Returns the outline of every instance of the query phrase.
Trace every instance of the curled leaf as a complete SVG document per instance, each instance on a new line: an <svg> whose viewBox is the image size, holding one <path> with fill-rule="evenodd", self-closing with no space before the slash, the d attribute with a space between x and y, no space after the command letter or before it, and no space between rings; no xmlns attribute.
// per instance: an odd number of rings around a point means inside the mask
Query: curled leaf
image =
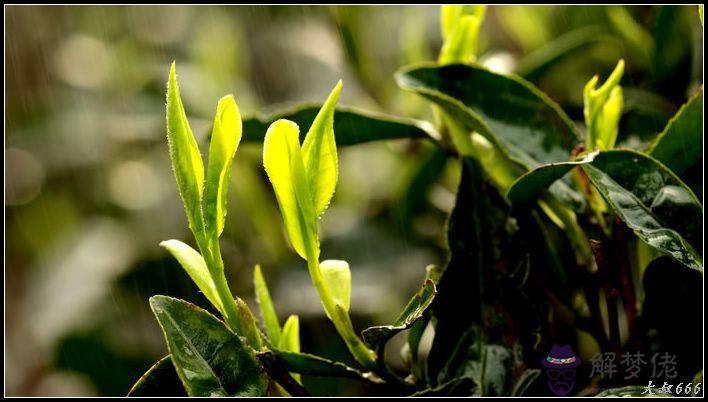
<svg viewBox="0 0 708 402"><path fill-rule="evenodd" d="M341 307L347 312L349 312L351 292L351 275L349 266L347 262L342 260L326 260L321 262L320 268L326 284L335 303Z"/></svg>

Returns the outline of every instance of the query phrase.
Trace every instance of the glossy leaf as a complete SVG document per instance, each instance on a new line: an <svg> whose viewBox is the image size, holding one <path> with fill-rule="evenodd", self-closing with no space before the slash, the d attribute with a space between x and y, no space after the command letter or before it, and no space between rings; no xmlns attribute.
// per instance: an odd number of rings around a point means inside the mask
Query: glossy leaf
<svg viewBox="0 0 708 402"><path fill-rule="evenodd" d="M587 149L592 150L598 149L603 150L612 149L616 141L620 116L622 112L623 100L622 90L619 84L624 71L624 61L620 60L616 67L603 85L596 89L599 78L595 76L587 83L583 91L584 103L584 115L588 133L587 144Z"/></svg>
<svg viewBox="0 0 708 402"><path fill-rule="evenodd" d="M506 197L512 202L522 202L527 201L536 197L544 190L560 179L577 166L587 163L592 162L599 152L596 151L582 156L574 161L554 163L540 166L526 173L514 181L507 192Z"/></svg>
<svg viewBox="0 0 708 402"><path fill-rule="evenodd" d="M244 344L240 337L233 333L219 320L207 312L187 302L165 296L154 296L149 299L151 307L164 333L168 349L178 375L189 396L264 396L267 386L267 380L254 356L254 352Z"/></svg>
<svg viewBox="0 0 708 402"><path fill-rule="evenodd" d="M172 239L161 242L160 246L168 250L177 260L200 290L211 303L223 314L224 311L222 302L218 294L214 283L204 259L200 253L181 241Z"/></svg>
<svg viewBox="0 0 708 402"><path fill-rule="evenodd" d="M363 340L371 347L378 350L391 338L398 333L411 327L415 322L421 318L426 310L432 303L436 293L435 283L428 278L417 293L408 303L402 312L394 322L390 325L372 327L365 329L362 333Z"/></svg>
<svg viewBox="0 0 708 402"><path fill-rule="evenodd" d="M266 331L266 332L272 345L278 345L280 340L282 330L279 322L275 308L273 303L265 280L262 273L260 265L256 265L254 269L254 285L257 302L258 302Z"/></svg>
<svg viewBox="0 0 708 402"><path fill-rule="evenodd" d="M624 150L604 151L590 164L582 166L593 184L615 212L638 237L657 250L673 258L688 267L702 272L703 268L702 258L695 248L701 246L701 238L702 206L694 194L669 170L651 157L634 151Z"/></svg>
<svg viewBox="0 0 708 402"><path fill-rule="evenodd" d="M684 105L670 121L649 150L649 154L661 162L678 175L682 173L699 161L703 153L703 130L702 126L703 118L703 89L701 89Z"/></svg>
<svg viewBox="0 0 708 402"><path fill-rule="evenodd" d="M130 397L186 397L187 395L181 382L176 372L170 356L168 355L156 362L132 387L127 396Z"/></svg>
<svg viewBox="0 0 708 402"><path fill-rule="evenodd" d="M287 120L278 120L271 125L266 134L263 149L263 161L266 172L275 192L290 242L297 253L303 258L307 259L306 251L307 231L312 230L316 222L316 217L309 192L309 184L307 180L299 142L299 127L294 123ZM311 235L317 231L309 231Z"/></svg>
<svg viewBox="0 0 708 402"><path fill-rule="evenodd" d="M456 65L436 66L424 64L402 70L396 74L397 83L404 89L417 93L442 107L449 116L459 122L467 132L477 131L498 147L514 161L529 169L544 164L570 160L571 152L580 139L572 122L563 112L558 105L531 84L518 77L497 74L477 65Z"/></svg>
<svg viewBox="0 0 708 402"><path fill-rule="evenodd" d="M259 353L259 357L263 355L274 355L286 368L290 372L298 373L309 376L330 377L341 377L365 381L381 382L377 378L369 374L365 374L342 363L329 360L321 357L308 354L282 351L269 351L267 352Z"/></svg>
<svg viewBox="0 0 708 402"><path fill-rule="evenodd" d="M348 146L373 141L403 139L437 138L438 134L428 122L417 120L392 116L361 110L357 108L338 106L334 113L334 131L336 135L336 142L338 146ZM263 143L265 134L269 126L274 122L281 119L286 119L292 121L301 127L309 127L322 107L316 104L306 104L290 110L268 116L255 116L245 118L243 122L243 142ZM304 141L306 132L302 132L300 140Z"/></svg>
<svg viewBox="0 0 708 402"><path fill-rule="evenodd" d="M173 171L178 185L179 191L185 207L190 227L196 236L203 231L204 227L202 211L202 197L204 181L204 167L199 149L188 122L180 94L176 74L175 64L173 61L170 71L167 93L167 135Z"/></svg>
<svg viewBox="0 0 708 402"><path fill-rule="evenodd" d="M305 167L311 188L310 193L314 201L315 212L319 217L327 207L334 193L336 187L338 172L337 152L333 124L335 108L342 88L342 84L340 80L331 93L313 122L302 145L302 154Z"/></svg>
<svg viewBox="0 0 708 402"><path fill-rule="evenodd" d="M325 283L336 305L339 305L345 312L349 312L351 293L351 275L349 265L346 261L338 260L326 260L321 262L320 267Z"/></svg>
<svg viewBox="0 0 708 402"><path fill-rule="evenodd" d="M212 131L207 171L207 177L204 196L204 211L205 227L214 239L222 233L227 209L228 187L231 167L234 156L241 139L242 131L242 125L240 113L233 96L229 95L224 97L219 101Z"/></svg>

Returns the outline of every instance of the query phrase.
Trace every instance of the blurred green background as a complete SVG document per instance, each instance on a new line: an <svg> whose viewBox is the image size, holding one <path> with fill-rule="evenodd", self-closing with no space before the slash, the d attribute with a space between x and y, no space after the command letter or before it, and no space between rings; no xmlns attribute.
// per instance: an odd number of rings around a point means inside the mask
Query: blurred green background
<svg viewBox="0 0 708 402"><path fill-rule="evenodd" d="M6 258L5 263L6 395L125 395L134 381L165 352L163 338L146 302L152 294L166 294L209 306L179 266L157 243L172 237L193 244L171 172L165 136L164 95L169 63L176 59L187 115L202 148L219 97L233 92L244 115L274 111L305 101L322 101L339 78L345 83L340 103L397 115L425 118L431 113L423 101L398 91L391 75L403 64L435 59L441 42L437 6L191 6L5 6L5 168ZM626 58L625 105L619 142L637 149L656 134L702 80L702 32L696 6L490 6L480 34L480 61L495 71L518 73L542 88L576 120L582 120L582 87L593 74L606 75L620 58ZM391 320L423 278L425 265L444 263L444 220L454 200L455 172L426 142L395 141L340 148L340 176L335 197L321 224L324 258L348 259L352 269L352 312L356 328ZM254 263L262 264L280 316L297 313L301 318L303 351L348 361L347 352L323 313L304 264L287 245L275 199L261 167L261 146L243 143L237 154L233 170L229 211L222 246L231 289L255 307L251 280ZM307 388L320 395L361 395L367 392L354 382L305 378ZM389 359L394 366L402 364L394 345Z"/></svg>

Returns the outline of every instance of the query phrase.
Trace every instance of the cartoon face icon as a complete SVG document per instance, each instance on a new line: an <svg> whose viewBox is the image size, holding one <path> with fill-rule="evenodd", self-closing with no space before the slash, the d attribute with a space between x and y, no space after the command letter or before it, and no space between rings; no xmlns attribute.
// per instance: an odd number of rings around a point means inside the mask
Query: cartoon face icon
<svg viewBox="0 0 708 402"><path fill-rule="evenodd" d="M556 396L567 396L573 389L576 372L575 368L579 366L581 362L574 354L571 347L568 345L559 346L554 344L547 357L540 362L545 368L546 374L548 381L549 388Z"/></svg>

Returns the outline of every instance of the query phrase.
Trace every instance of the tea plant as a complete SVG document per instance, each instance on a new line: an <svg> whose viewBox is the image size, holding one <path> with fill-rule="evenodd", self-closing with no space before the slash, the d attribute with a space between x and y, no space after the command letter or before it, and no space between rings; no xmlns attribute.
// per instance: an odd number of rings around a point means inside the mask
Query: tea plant
<svg viewBox="0 0 708 402"><path fill-rule="evenodd" d="M337 84L321 107L303 107L270 117L242 120L232 95L219 100L213 126L206 170L181 102L174 63L171 67L167 90L167 133L173 169L198 251L175 239L160 243L176 258L222 319L182 300L154 295L149 302L165 336L169 355L155 364L134 386L130 395L251 396L274 394L308 396L299 376L342 377L359 380L385 395L445 395L522 396L539 380L539 361L555 338L571 342L581 337L604 352L654 348L648 330L671 331L653 316L659 295L649 277L669 273L675 278L702 283L702 202L680 176L701 162L703 88L698 89L650 145L641 150L616 148L623 107L622 80L625 64L622 59L603 84L597 75L583 89L584 134L557 104L532 84L516 76L495 73L476 63L477 38L485 7L455 5L442 7L441 28L444 41L438 61L403 68L395 78L400 87L431 102L435 122L390 117L337 106L342 83ZM426 139L437 145L460 171L457 200L447 222L448 259L444 267L428 266L422 286L392 324L367 328L358 335L350 318L351 273L347 261L322 260L317 222L332 200L338 177L337 147L393 138ZM360 368L301 352L298 316L290 316L281 327L260 265L255 267L253 281L262 321L257 321L246 303L229 292L218 240L224 228L231 163L241 139L263 143L263 165L273 188L291 247L305 262L325 312ZM405 374L391 370L384 358L387 341L404 330L408 340L401 353L409 370ZM602 395L636 395L638 387L612 389L618 382L595 377L591 386L606 388ZM431 348L425 357L419 353L422 335L429 325L435 330ZM680 374L693 376L700 368L688 367Z"/></svg>

